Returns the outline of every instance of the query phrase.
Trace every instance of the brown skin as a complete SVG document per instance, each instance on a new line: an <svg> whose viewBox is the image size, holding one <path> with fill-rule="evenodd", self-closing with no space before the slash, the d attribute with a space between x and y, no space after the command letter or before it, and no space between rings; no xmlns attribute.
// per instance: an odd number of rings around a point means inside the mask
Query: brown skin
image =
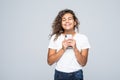
<svg viewBox="0 0 120 80"><path fill-rule="evenodd" d="M47 60L49 65L51 65L60 59L61 57L64 53L68 46L72 46L73 49L77 60L80 65L85 66L87 62L88 54L89 49L82 49L80 52L78 48L77 50L76 44L76 41L73 39L69 39L67 40L63 40L62 44L62 48L58 51L54 50L56 49L50 49L49 47L48 52L48 56ZM63 15L62 19L62 23L61 23L64 30L64 31L63 35L68 34L72 34L74 37L75 33L74 27L76 24L76 23L74 19L73 18L72 14L68 13L64 14L66 15Z"/></svg>

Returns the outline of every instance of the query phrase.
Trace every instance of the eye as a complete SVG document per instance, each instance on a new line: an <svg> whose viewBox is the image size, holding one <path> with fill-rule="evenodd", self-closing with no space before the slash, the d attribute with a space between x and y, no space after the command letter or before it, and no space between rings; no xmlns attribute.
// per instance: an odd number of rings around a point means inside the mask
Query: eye
<svg viewBox="0 0 120 80"><path fill-rule="evenodd" d="M62 21L66 21L65 17L64 19L63 17Z"/></svg>
<svg viewBox="0 0 120 80"><path fill-rule="evenodd" d="M70 20L73 20L73 18L71 17L67 18Z"/></svg>

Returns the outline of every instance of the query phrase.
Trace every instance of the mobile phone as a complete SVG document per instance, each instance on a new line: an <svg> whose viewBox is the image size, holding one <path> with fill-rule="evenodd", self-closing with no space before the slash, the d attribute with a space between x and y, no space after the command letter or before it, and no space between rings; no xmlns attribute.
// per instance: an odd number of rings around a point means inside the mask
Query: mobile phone
<svg viewBox="0 0 120 80"><path fill-rule="evenodd" d="M66 34L65 37L66 40L71 39L72 39L72 35L70 34ZM68 46L67 49L71 49L72 47L73 46Z"/></svg>
<svg viewBox="0 0 120 80"><path fill-rule="evenodd" d="M66 41L68 39L72 39L72 35L70 34L66 34L65 37Z"/></svg>

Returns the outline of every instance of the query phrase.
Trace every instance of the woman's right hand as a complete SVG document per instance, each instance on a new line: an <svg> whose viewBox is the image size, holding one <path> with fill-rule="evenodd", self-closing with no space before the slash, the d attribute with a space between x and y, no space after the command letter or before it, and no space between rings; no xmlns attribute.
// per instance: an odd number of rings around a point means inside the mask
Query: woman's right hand
<svg viewBox="0 0 120 80"><path fill-rule="evenodd" d="M63 40L62 45L62 49L65 50L66 50L68 46L67 41L68 40Z"/></svg>

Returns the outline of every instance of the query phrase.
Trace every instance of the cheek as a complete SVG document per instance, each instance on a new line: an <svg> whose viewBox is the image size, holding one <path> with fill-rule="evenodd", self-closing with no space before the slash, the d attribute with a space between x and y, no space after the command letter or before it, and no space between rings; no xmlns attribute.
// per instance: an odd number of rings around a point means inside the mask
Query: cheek
<svg viewBox="0 0 120 80"><path fill-rule="evenodd" d="M62 22L61 25L64 26L65 24L65 22Z"/></svg>
<svg viewBox="0 0 120 80"><path fill-rule="evenodd" d="M66 23L64 22L63 20L61 23L62 25Z"/></svg>
<svg viewBox="0 0 120 80"><path fill-rule="evenodd" d="M72 22L75 26L76 22L75 21L71 21L71 24Z"/></svg>

